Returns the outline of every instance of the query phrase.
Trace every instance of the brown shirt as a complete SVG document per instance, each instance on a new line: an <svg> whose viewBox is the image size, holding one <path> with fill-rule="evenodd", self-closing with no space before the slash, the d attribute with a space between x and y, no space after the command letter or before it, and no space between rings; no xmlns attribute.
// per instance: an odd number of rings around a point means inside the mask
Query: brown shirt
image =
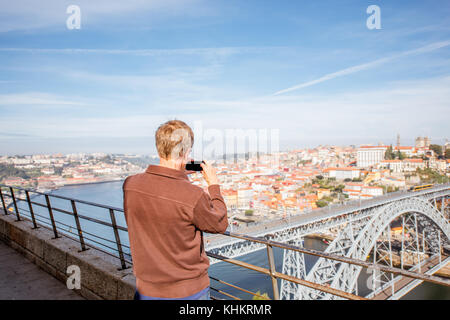
<svg viewBox="0 0 450 320"><path fill-rule="evenodd" d="M210 233L220 233L225 231L228 226L226 205L220 193L220 185L213 185L208 187L209 196L202 188L191 184L185 172L161 166L150 165L145 173L137 174L126 179L123 186L124 194L124 208L128 229L133 266L133 271L136 277L137 290L143 295L164 298L180 298L192 295L209 286L209 279L207 271L209 264L204 248L202 231Z"/></svg>

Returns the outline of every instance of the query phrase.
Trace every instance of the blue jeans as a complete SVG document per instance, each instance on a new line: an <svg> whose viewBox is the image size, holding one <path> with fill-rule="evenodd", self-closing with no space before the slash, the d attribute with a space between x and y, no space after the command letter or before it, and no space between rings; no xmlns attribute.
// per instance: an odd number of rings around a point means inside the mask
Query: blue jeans
<svg viewBox="0 0 450 320"><path fill-rule="evenodd" d="M210 288L208 287L197 293L187 297L181 298L163 298L146 296L141 294L136 290L134 297L134 300L210 300Z"/></svg>

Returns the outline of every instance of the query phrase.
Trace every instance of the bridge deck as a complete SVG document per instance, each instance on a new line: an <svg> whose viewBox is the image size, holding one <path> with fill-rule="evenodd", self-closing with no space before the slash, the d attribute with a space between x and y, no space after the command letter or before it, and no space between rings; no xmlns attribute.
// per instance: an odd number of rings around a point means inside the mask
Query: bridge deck
<svg viewBox="0 0 450 320"><path fill-rule="evenodd" d="M405 277L401 277L401 279L395 282L394 285L394 294L401 290L402 289L415 280L415 279ZM376 300L385 300L389 299L392 295L392 287L390 286L380 292L371 299ZM424 273L430 270L439 264L439 258L437 257L433 257L435 258L431 259L423 265L421 267L421 273ZM443 255L442 260L444 260L447 258Z"/></svg>
<svg viewBox="0 0 450 320"><path fill-rule="evenodd" d="M0 241L0 300L84 300L81 296L69 289L61 282L34 264L15 250L5 244L4 242Z"/></svg>

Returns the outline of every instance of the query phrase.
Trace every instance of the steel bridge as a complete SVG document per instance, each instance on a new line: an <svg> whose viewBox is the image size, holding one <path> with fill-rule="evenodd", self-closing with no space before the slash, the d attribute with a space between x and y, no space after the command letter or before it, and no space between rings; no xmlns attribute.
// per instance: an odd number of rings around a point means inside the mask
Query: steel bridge
<svg viewBox="0 0 450 320"><path fill-rule="evenodd" d="M450 236L449 212L450 184L437 185L430 189L414 192L407 191L392 193L369 200L355 201L344 205L334 206L297 215L288 220L284 219L256 226L245 231L246 235L302 247L304 237L311 234L325 232L331 229L338 230L337 236L329 245L324 253L337 255L363 261L370 255L374 264L383 264L394 267L394 256L400 255L398 260L401 269L427 274L432 274L450 262L450 258L442 253L444 246L449 244ZM362 266L344 263L321 256L311 270L306 270L304 252L285 250L283 260L283 273L302 279L358 295L357 282ZM374 299L399 299L423 281L403 277L374 268L372 280L372 292L366 297ZM249 240L232 238L220 235L207 237L207 251L220 255L233 258L266 248L264 244ZM322 291L318 291L282 279L280 293L280 299L334 299L339 297ZM391 225L394 221L401 225L401 236L397 239L392 239Z"/></svg>
<svg viewBox="0 0 450 320"><path fill-rule="evenodd" d="M205 236L205 247L212 264L221 261L265 274L272 279L273 299L398 299L424 281L450 287L450 280L435 276L435 272L448 264L450 260L444 249L450 242L449 206L450 184L441 184L430 189L413 192L398 192L368 200L350 202L307 212L301 212L286 219L281 219L243 229L239 233L228 231L223 234ZM0 198L4 215L13 214L18 222L26 220L32 223L32 230L43 226L53 231L55 239L64 236L78 242L82 251L90 248L104 252L118 259L122 269L130 267L132 263L128 241L128 232L123 214L123 209L72 198L10 186L0 185ZM333 230L337 236L323 252L303 247L303 240L306 235ZM240 261L234 258L266 248L269 268L264 268ZM357 281L363 267L372 272L372 291L364 297L359 295ZM284 249L282 273L275 269L273 247ZM210 277L213 281L261 298L268 298L217 278ZM319 258L310 270L306 269L304 254ZM392 236L391 225L394 221L401 226L401 235ZM211 289L232 299L237 297L211 285ZM282 279L279 288L277 279Z"/></svg>

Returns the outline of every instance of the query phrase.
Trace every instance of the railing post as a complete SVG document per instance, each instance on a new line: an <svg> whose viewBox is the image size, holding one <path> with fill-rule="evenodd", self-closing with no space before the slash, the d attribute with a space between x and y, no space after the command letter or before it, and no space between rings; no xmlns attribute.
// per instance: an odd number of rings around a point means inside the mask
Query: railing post
<svg viewBox="0 0 450 320"><path fill-rule="evenodd" d="M391 243L392 243L391 234L392 230L391 232L390 224L387 229L388 240L389 246L389 251L390 267L393 267L392 246ZM391 295L393 296L395 292L394 281L394 274L392 273L390 273L391 277L391 281L392 285L391 286Z"/></svg>
<svg viewBox="0 0 450 320"><path fill-rule="evenodd" d="M35 219L34 212L33 210L31 201L28 190L26 190L26 195L29 208L29 209L33 224L33 229L37 229L38 227Z"/></svg>
<svg viewBox="0 0 450 320"><path fill-rule="evenodd" d="M424 255L425 258L425 229L423 229L422 236L422 252Z"/></svg>
<svg viewBox="0 0 450 320"><path fill-rule="evenodd" d="M54 239L59 238L57 231L57 229L53 214L52 209L49 198L49 197L46 193L45 197L49 214L51 221L54 234Z"/></svg>
<svg viewBox="0 0 450 320"><path fill-rule="evenodd" d="M17 205L13 189L14 188L10 187L10 192L12 197L15 210L17 219L17 221L21 221L20 216Z"/></svg>
<svg viewBox="0 0 450 320"><path fill-rule="evenodd" d="M277 279L274 275L276 271L275 266L273 253L273 249L271 245L266 245L267 247L267 252L269 264L270 275L271 277L273 290L274 300L279 300L279 293Z"/></svg>
<svg viewBox="0 0 450 320"><path fill-rule="evenodd" d="M441 240L440 232L438 229L437 233L438 231L438 235L439 249L438 247L439 253L439 264L442 265L442 256L441 251L442 253Z"/></svg>
<svg viewBox="0 0 450 320"><path fill-rule="evenodd" d="M403 215L402 217L402 234L401 251L401 269L405 268L404 267L404 248L405 230L405 220Z"/></svg>
<svg viewBox="0 0 450 320"><path fill-rule="evenodd" d="M114 211L111 207L109 210L110 212L111 222L113 226L114 233L117 247L118 247L119 258L120 258L122 269L126 269L127 268L123 253L119 234L115 217Z"/></svg>
<svg viewBox="0 0 450 320"><path fill-rule="evenodd" d="M71 203L75 220L79 237L81 247L81 251L86 251L87 249L85 246L84 237L83 239L82 231L78 215L76 205L74 200L71 200Z"/></svg>
<svg viewBox="0 0 450 320"><path fill-rule="evenodd" d="M378 284L380 280L378 277L379 275L376 269L373 270L372 279L373 279L372 284L372 290L375 291L378 289ZM376 240L374 245L373 252L373 264L376 265L377 261L376 262L377 252L377 243Z"/></svg>
<svg viewBox="0 0 450 320"><path fill-rule="evenodd" d="M0 187L0 196L2 203L5 216L6 215L8 214L6 206L3 195L2 191L2 187Z"/></svg>
<svg viewBox="0 0 450 320"><path fill-rule="evenodd" d="M414 213L414 218L415 230L416 242L417 254L418 264L418 268L419 274L421 271L421 267L420 263L421 263L420 255L419 238L418 230L417 219L417 215L418 214Z"/></svg>

